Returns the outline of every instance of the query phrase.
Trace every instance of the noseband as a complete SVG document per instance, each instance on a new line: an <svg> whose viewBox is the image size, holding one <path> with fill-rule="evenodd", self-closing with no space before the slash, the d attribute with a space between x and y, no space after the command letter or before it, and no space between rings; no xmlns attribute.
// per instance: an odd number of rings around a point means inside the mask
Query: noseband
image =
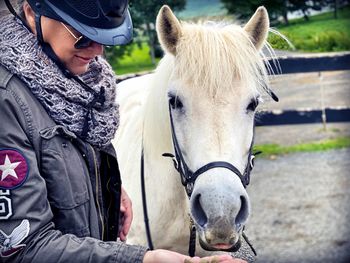
<svg viewBox="0 0 350 263"><path fill-rule="evenodd" d="M254 134L252 140L248 153L248 160L243 174L233 165L231 163L223 161L215 161L204 165L198 169L193 173L186 163L183 156L176 136L172 113L171 106L169 102L169 111L171 127L172 138L175 155L168 153L164 153L163 156L172 158L174 165L175 169L179 172L183 186L185 187L188 198L192 198L191 197L194 187L195 182L198 176L209 170L216 168L224 168L229 170L239 177L245 189L250 182L250 173L253 168L254 164L254 156L252 152L254 138ZM193 257L195 255L196 235L196 228L194 224L193 219L191 217L189 248L189 255ZM231 252L235 252L242 246L240 241L239 244L234 246L230 249L224 251ZM254 249L247 239L245 235L243 235L247 242L251 247L253 252L256 254Z"/></svg>

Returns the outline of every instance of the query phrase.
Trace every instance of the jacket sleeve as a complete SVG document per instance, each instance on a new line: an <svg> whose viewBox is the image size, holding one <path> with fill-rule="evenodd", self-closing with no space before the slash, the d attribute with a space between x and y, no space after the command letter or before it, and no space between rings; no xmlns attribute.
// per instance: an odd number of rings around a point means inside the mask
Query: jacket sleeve
<svg viewBox="0 0 350 263"><path fill-rule="evenodd" d="M30 262L34 263L51 262L92 262L96 263L103 262L142 262L143 257L146 252L147 248L139 246L133 246L120 242L104 242L90 237L82 238L69 234L63 234L54 228L53 215L48 201L45 181L40 174L39 163L31 141L31 133L34 128L29 116L29 110L25 103L10 89L0 87L0 262Z"/></svg>

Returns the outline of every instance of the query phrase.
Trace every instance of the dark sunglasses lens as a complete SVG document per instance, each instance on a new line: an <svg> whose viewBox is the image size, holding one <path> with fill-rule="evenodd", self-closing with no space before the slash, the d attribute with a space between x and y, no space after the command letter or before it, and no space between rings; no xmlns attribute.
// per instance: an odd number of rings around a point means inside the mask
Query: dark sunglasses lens
<svg viewBox="0 0 350 263"><path fill-rule="evenodd" d="M81 49L86 48L90 46L92 42L93 41L88 38L84 36L79 40L78 41L78 42L74 45L76 49Z"/></svg>

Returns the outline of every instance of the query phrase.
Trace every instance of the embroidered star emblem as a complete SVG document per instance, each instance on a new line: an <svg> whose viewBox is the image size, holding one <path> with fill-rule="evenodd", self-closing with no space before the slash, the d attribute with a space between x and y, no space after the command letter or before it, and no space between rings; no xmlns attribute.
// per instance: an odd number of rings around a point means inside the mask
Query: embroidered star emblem
<svg viewBox="0 0 350 263"><path fill-rule="evenodd" d="M9 176L11 176L17 179L18 179L18 177L15 171L15 168L22 162L13 162L12 164L7 154L3 165L0 165L0 169L2 172L1 181L3 181Z"/></svg>

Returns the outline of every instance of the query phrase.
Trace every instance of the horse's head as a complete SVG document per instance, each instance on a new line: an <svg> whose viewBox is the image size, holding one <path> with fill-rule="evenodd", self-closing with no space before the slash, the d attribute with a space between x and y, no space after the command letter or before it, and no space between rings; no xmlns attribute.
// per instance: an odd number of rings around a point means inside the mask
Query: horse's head
<svg viewBox="0 0 350 263"><path fill-rule="evenodd" d="M250 212L250 202L245 187L246 182L244 177L248 176L251 169L251 155L254 133L254 114L260 98L260 91L266 89L267 75L260 53L267 36L269 24L268 15L265 8L260 7L244 28L234 25L218 25L210 22L204 25L182 24L175 17L169 7L163 6L157 18L157 31L160 42L170 60L171 74L167 87L170 115L173 127L173 140L177 141L174 145L181 171L195 177L195 183L189 179L190 208L192 217L196 225L202 247L208 250L232 250L239 242L241 232L248 219Z"/></svg>

